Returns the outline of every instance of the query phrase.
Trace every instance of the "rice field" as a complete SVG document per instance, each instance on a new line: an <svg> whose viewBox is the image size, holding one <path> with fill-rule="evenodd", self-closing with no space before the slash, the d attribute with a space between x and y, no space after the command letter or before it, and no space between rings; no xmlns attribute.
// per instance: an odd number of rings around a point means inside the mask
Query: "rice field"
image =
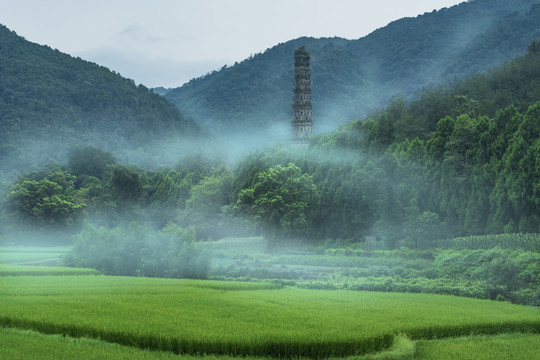
<svg viewBox="0 0 540 360"><path fill-rule="evenodd" d="M441 295L312 290L282 287L276 283L211 281L101 276L95 270L35 265L45 263L52 264L69 248L48 248L0 247L0 359L136 359L230 360L239 357L249 360L262 360L271 357L298 357L366 360L385 359L515 359L540 358L540 309L497 302ZM263 251L262 242L252 239L251 251ZM237 240L231 239L223 251L232 246L245 247Z"/></svg>
<svg viewBox="0 0 540 360"><path fill-rule="evenodd" d="M94 269L76 268L56 266L50 266L58 264L62 256L68 252L70 248L66 246L58 247L10 247L0 246L0 276L41 276L54 275L58 276L73 275L96 275L100 273Z"/></svg>
<svg viewBox="0 0 540 360"><path fill-rule="evenodd" d="M459 338L445 339L433 341L422 341L417 344L414 359L423 360L438 360L442 359L449 360L511 360L540 359L540 335L536 334L504 334L496 336L479 336Z"/></svg>
<svg viewBox="0 0 540 360"><path fill-rule="evenodd" d="M465 336L473 334L497 334L511 332L540 332L540 310L536 308L482 300L441 295L309 290L290 288L277 289L271 283L253 283L91 276L20 276L2 278L0 285L0 324L5 327L33 330L43 333L100 339L110 342L144 349L161 350L182 354L199 355L207 354L237 356L306 357L339 357L363 354L385 350L392 346L396 334L405 334L414 340Z"/></svg>
<svg viewBox="0 0 540 360"><path fill-rule="evenodd" d="M45 335L32 331L0 328L0 337L2 346L0 346L0 358L14 360L27 360L31 359L42 360L56 360L60 359L79 360L167 360L178 359L178 356L172 353L151 351L109 343L93 339L77 338L71 338L60 335ZM184 360L188 360L187 356Z"/></svg>
<svg viewBox="0 0 540 360"><path fill-rule="evenodd" d="M110 343L94 339L65 337L61 335L46 335L28 330L6 329L0 328L0 336L2 343L0 350L0 358L15 360L57 360L61 359L80 360L165 360L173 359L182 360L234 360L236 357L207 355L202 357L189 355L180 356L170 352L162 351L152 351ZM535 359L540 358L540 334L504 334L493 336L480 336L413 342L399 337L392 349L374 354L356 357L355 360L391 360L406 359L429 360L512 360ZM255 357L244 357L243 360L266 360L269 358Z"/></svg>

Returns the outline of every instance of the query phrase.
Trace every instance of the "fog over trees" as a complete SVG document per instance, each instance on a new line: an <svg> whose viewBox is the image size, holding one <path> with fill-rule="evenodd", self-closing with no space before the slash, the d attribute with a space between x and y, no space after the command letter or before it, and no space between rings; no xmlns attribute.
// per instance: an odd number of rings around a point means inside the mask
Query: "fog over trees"
<svg viewBox="0 0 540 360"><path fill-rule="evenodd" d="M483 13L490 2L478 0L413 19L404 19L353 43L342 39L298 39L166 93L165 98L104 68L28 42L0 26L0 64L0 142L0 242L10 244L53 243L73 246L62 262L68 266L92 267L106 274L163 277L271 279L285 285L396 291L448 293L540 305L540 284L537 243L540 224L540 50L537 20L540 6L532 1L500 2ZM232 265L224 254L216 260L208 249L217 239L232 238L263 239L268 254L299 251L315 255L359 256L369 265L322 274L309 284L301 283L308 275L297 276L256 267L268 260L262 256L244 267L240 257ZM301 42L313 50L314 127L327 128L311 138L307 147L293 147L281 133L283 124L272 121L274 116L289 120L293 52L289 49ZM475 35L457 52L460 37L453 37L446 48L440 33L482 12L482 17L461 36ZM392 34L405 33L412 28L411 37L426 39L420 45L399 48ZM368 76L374 63L359 63L359 52L367 59L381 59L376 79ZM491 45L498 65L492 68L482 52ZM518 22L522 25L498 37L496 32ZM353 115L354 103L371 104ZM455 287L443 285L441 279L454 279ZM166 99L186 108L186 115ZM267 139L263 147L254 131ZM281 53L287 53L289 63L283 63ZM343 110L341 120L330 115ZM426 67L424 72L406 61ZM278 77L268 81L269 72ZM442 55L451 57L441 64Z"/></svg>

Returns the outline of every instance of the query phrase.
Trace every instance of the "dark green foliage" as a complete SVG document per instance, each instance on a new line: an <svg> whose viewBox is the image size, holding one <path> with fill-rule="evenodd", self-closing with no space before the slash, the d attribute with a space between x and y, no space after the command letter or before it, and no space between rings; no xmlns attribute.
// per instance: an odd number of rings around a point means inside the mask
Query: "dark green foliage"
<svg viewBox="0 0 540 360"><path fill-rule="evenodd" d="M529 54L481 75L434 90L426 90L412 103L396 97L387 108L374 112L367 120L352 122L327 135L314 137L308 149L291 149L278 145L273 149L247 156L232 172L224 167L221 160L211 160L201 155L186 156L174 169L147 170L131 165L120 165L107 153L92 147L77 149L71 160L71 170L80 173L76 188L55 172L64 171L57 165L26 177L30 181L48 180L59 184L62 194L73 197L75 193L91 218L115 227L123 216L160 228L173 220L185 227L194 225L203 239L234 235L234 228L245 235L255 223L264 224L266 233L274 232L274 238L297 237L315 242L338 238L346 242L362 242L368 238L380 238L388 249L404 245L414 248L428 248L441 239L463 235L510 232L538 232L539 217L540 175L537 167L540 131L538 124L540 106L532 95L539 77L538 54ZM525 74L518 83L510 81L504 86L515 100L499 110L493 103L491 86L498 77L511 78L510 74ZM247 221L232 210L235 203ZM421 119L410 128L405 125L412 119ZM434 114L442 115L439 119L430 118Z"/></svg>
<svg viewBox="0 0 540 360"><path fill-rule="evenodd" d="M322 199L327 199L324 206L316 207L322 219L332 219L326 227L324 220L316 223L325 227L318 232L334 238L359 238L363 235L382 235L390 247L398 245L398 240L412 247L425 247L430 241L456 235L509 232L538 232L540 207L538 163L540 104L535 93L540 76L540 56L529 51L529 54L490 71L434 91L424 90L415 101L408 103L397 97L387 108L375 112L364 121L351 122L331 134L314 138L311 144L310 157L303 162L305 171L313 175L315 184L319 187ZM356 199L356 204L343 213L340 224L334 217L350 199ZM510 96L498 109L496 98L501 89ZM272 162L285 162L291 159L278 153ZM348 188L346 197L342 200L340 192L341 188ZM319 152L332 159L328 164ZM498 78L508 78L507 82L498 82ZM351 233L348 228L354 228L357 235Z"/></svg>
<svg viewBox="0 0 540 360"><path fill-rule="evenodd" d="M57 228L70 227L79 224L84 215L84 209L86 205L80 193L75 190L75 177L72 175L63 171L55 171L44 177L32 180L25 177L21 177L16 184L12 185L5 199L7 210L22 220L24 224L31 227L44 228Z"/></svg>
<svg viewBox="0 0 540 360"><path fill-rule="evenodd" d="M289 163L286 167L278 165L267 170L256 174L254 186L240 190L236 206L241 212L248 214L261 224L266 234L270 235L271 240L286 235L298 235L304 233L311 223L310 211L317 198L317 187L313 184L312 177L302 172L300 168L293 163Z"/></svg>
<svg viewBox="0 0 540 360"><path fill-rule="evenodd" d="M132 204L138 202L142 194L143 186L139 173L134 169L122 165L118 165L111 169L110 178L107 179L111 189L111 195L116 202L120 204Z"/></svg>
<svg viewBox="0 0 540 360"><path fill-rule="evenodd" d="M166 139L177 141L186 137L198 137L201 132L199 125L184 116L177 108L155 93L105 68L78 58L73 58L56 50L29 42L0 24L0 170L24 172L38 167L50 158L65 162L71 149L81 144L89 144L109 150L126 152L140 147L146 149ZM83 169L73 169L77 175ZM100 178L97 173L87 174Z"/></svg>
<svg viewBox="0 0 540 360"><path fill-rule="evenodd" d="M4 211L0 218L3 230L15 231L20 226L33 230L39 229L76 230L78 225L86 218L97 224L110 227L115 227L125 222L126 217L130 221L139 221L157 229L175 221L186 227L195 226L200 237L206 239L210 237L221 237L231 232L235 228L242 231L243 223L232 219L231 189L232 175L231 171L215 162L201 156L189 157L177 164L178 169L164 168L157 170L145 170L137 166L119 164L111 154L94 147L77 148L70 159L69 165L64 167L56 163L49 163L43 170L24 174L18 181L10 187L3 200Z"/></svg>
<svg viewBox="0 0 540 360"><path fill-rule="evenodd" d="M438 277L457 280L481 282L484 292L479 296L494 300L509 300L513 302L534 305L538 305L540 284L540 279L538 275L539 253L523 251L494 249L492 250L444 250L437 255L433 263L438 273Z"/></svg>
<svg viewBox="0 0 540 360"><path fill-rule="evenodd" d="M234 226L230 219L231 215L232 206L230 202L230 198L233 175L229 169L225 168L221 168L203 179L198 184L191 186L190 195L185 204L185 209L179 212L178 221L185 226L194 226L200 239L215 239L238 234L242 232L242 226Z"/></svg>
<svg viewBox="0 0 540 360"><path fill-rule="evenodd" d="M113 154L92 146L82 147L76 148L70 156L68 162L68 166L76 177L88 177L92 176L102 180L106 169L110 165L114 165L117 161Z"/></svg>

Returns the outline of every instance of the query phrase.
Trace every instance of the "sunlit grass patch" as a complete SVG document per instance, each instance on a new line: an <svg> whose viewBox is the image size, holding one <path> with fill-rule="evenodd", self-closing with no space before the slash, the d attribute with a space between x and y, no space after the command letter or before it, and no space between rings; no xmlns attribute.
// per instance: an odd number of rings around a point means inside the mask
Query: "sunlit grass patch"
<svg viewBox="0 0 540 360"><path fill-rule="evenodd" d="M109 343L93 339L79 338L71 338L59 335L45 335L33 331L12 329L4 329L0 328L0 336L1 340L0 353L0 359L7 359L44 360L109 360L159 360L178 359L178 356L169 352L159 352L151 351ZM194 359L194 357L183 357L183 360L187 360Z"/></svg>
<svg viewBox="0 0 540 360"><path fill-rule="evenodd" d="M414 359L423 360L438 360L442 359L449 360L511 360L540 359L540 334L503 334L496 336L475 336L428 341L420 341L417 345L417 353Z"/></svg>
<svg viewBox="0 0 540 360"><path fill-rule="evenodd" d="M0 284L0 322L5 326L31 329L46 333L54 333L77 337L92 337L131 346L191 354L214 354L286 357L290 356L329 357L356 355L388 349L392 345L395 334L406 333L417 339L468 335L472 333L495 333L530 330L540 332L540 312L535 308L475 299L421 294L371 293L344 291L325 291L290 289L256 289L257 284L248 283L95 276L68 276L64 277L5 277ZM215 284L222 284L217 290Z"/></svg>

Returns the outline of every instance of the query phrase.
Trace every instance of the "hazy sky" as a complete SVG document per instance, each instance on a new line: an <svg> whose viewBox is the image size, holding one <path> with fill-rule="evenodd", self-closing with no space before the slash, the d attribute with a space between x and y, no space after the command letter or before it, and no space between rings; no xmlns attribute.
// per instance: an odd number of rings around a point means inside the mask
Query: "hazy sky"
<svg viewBox="0 0 540 360"><path fill-rule="evenodd" d="M359 38L402 17L411 17L445 7L450 7L465 0L264 0L29 0L0 0L0 22L32 42L48 45L61 51L102 65L149 87L163 86L176 87L191 79L226 65L231 65L275 45L301 36Z"/></svg>

